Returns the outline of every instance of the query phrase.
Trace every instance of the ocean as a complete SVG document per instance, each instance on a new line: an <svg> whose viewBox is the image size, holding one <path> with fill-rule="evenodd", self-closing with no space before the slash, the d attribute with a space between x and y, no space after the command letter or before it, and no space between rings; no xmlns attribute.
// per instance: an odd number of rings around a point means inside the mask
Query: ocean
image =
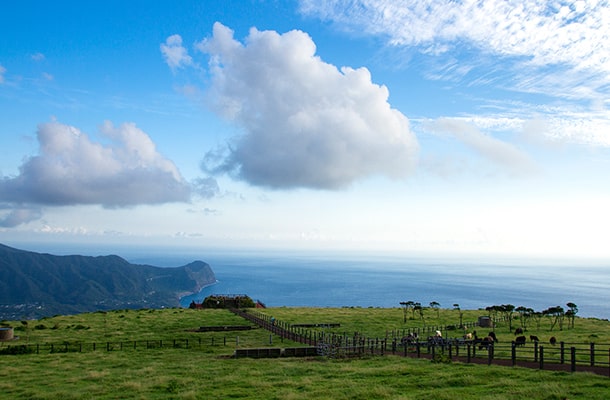
<svg viewBox="0 0 610 400"><path fill-rule="evenodd" d="M465 261L457 259L434 260L429 258L383 257L373 255L355 256L330 254L322 255L268 253L242 253L237 254L214 254L192 258L193 254L158 255L129 259L133 262L162 266L179 266L198 258L210 264L217 278L216 284L203 288L201 292L181 298L181 306L188 307L192 300L199 302L211 294L245 294L269 307L400 307L400 302L408 301L420 302L424 307L435 301L443 308L453 308L456 303L463 309L481 309L494 305L511 304L517 307L524 306L539 311L556 306L567 308L567 302L575 303L579 309L578 316L610 319L610 266L598 263L589 265L561 262L529 262L521 260L501 262Z"/></svg>

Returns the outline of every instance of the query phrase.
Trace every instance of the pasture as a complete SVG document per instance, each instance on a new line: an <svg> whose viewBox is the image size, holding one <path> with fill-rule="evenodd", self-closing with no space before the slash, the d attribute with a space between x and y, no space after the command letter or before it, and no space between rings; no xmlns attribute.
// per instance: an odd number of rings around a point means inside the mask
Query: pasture
<svg viewBox="0 0 610 400"><path fill-rule="evenodd" d="M333 359L322 357L268 359L236 359L231 357L236 348L273 347L295 347L300 345L272 335L262 329L228 332L195 332L199 326L248 325L247 321L225 310L164 309L160 310L122 310L46 318L38 321L9 321L19 339L10 344L57 344L56 351L42 351L38 354L0 355L0 392L3 398L22 399L116 399L196 399L219 398L302 399L314 398L353 399L412 399L432 396L436 399L464 398L469 399L606 399L610 389L610 378L591 374L544 371L521 368L455 363L434 363L426 359L368 355L357 358ZM310 328L341 334L359 332L371 337L383 337L390 331L456 324L455 310L441 310L430 314L428 320L408 319L404 323L402 309L320 308L273 308L262 312L291 324L339 324L339 326ZM543 340L553 335L565 342L610 342L610 326L608 321L577 318L574 329L551 330L543 321L539 329L528 329L527 334L537 334ZM515 339L507 326L498 325L495 329L501 342ZM61 345L85 344L85 351L61 351ZM464 311L464 321L473 321L485 311ZM170 346L146 346L141 344L158 340ZM171 345L177 339L190 341L188 347ZM124 347L108 349L103 343L124 343ZM446 333L456 337L463 332L456 330ZM0 342L0 350L8 346ZM98 343L94 351L90 343Z"/></svg>

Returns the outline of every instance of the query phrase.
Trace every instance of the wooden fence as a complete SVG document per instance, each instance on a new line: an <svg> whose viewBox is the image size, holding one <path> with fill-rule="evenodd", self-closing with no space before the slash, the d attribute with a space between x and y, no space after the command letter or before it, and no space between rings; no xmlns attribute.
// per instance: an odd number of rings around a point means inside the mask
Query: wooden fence
<svg viewBox="0 0 610 400"><path fill-rule="evenodd" d="M584 371L610 376L610 343L572 343L560 342L555 345L544 346L538 342L528 342L522 345L511 342L487 345L471 340L434 338L430 340L403 341L405 337L417 334L417 337L424 337L438 330L446 332L452 328L446 326L409 329L389 330L383 338L370 338L357 333L350 335L332 333L304 328L300 325L291 325L282 321L276 320L261 312L249 310L232 310L233 312L283 338L315 347L318 355L333 357L350 357L368 354L383 355L387 354L435 359L441 362L446 360L470 363L480 363L518 366L551 370L576 371ZM477 323L470 323L469 328L477 327Z"/></svg>

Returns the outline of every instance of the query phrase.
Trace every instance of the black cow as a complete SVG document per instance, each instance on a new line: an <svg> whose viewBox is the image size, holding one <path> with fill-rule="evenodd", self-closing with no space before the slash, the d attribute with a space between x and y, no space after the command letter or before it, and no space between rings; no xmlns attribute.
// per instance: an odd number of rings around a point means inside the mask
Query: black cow
<svg viewBox="0 0 610 400"><path fill-rule="evenodd" d="M485 348L488 349L491 347L493 347L494 341L493 337L489 336L485 337L486 338L481 339L479 346L479 350L481 350Z"/></svg>
<svg viewBox="0 0 610 400"><path fill-rule="evenodd" d="M550 338L549 343L554 346L554 344L555 346L557 341L556 338L554 336Z"/></svg>
<svg viewBox="0 0 610 400"><path fill-rule="evenodd" d="M524 336L517 336L515 340L515 344L516 346L520 346L525 345L526 341L526 337Z"/></svg>
<svg viewBox="0 0 610 400"><path fill-rule="evenodd" d="M514 334L517 335L522 335L524 333L522 328L516 328Z"/></svg>
<svg viewBox="0 0 610 400"><path fill-rule="evenodd" d="M489 332L488 336L492 338L494 342L498 342L498 340L496 336L495 332L491 331L493 332Z"/></svg>
<svg viewBox="0 0 610 400"><path fill-rule="evenodd" d="M538 337L534 335L530 335L530 340L533 342L539 342L539 338Z"/></svg>

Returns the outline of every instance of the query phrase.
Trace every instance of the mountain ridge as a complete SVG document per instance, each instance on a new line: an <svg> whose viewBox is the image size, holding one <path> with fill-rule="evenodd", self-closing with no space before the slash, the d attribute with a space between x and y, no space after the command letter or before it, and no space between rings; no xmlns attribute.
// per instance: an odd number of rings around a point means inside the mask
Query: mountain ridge
<svg viewBox="0 0 610 400"><path fill-rule="evenodd" d="M208 263L198 260L182 266L172 268L130 263L118 255L92 256L76 255L54 255L46 253L39 253L13 248L0 243L0 319L23 319L38 318L61 314L68 314L126 308L155 308L179 306L179 297L197 292L203 287L217 282L214 273Z"/></svg>

